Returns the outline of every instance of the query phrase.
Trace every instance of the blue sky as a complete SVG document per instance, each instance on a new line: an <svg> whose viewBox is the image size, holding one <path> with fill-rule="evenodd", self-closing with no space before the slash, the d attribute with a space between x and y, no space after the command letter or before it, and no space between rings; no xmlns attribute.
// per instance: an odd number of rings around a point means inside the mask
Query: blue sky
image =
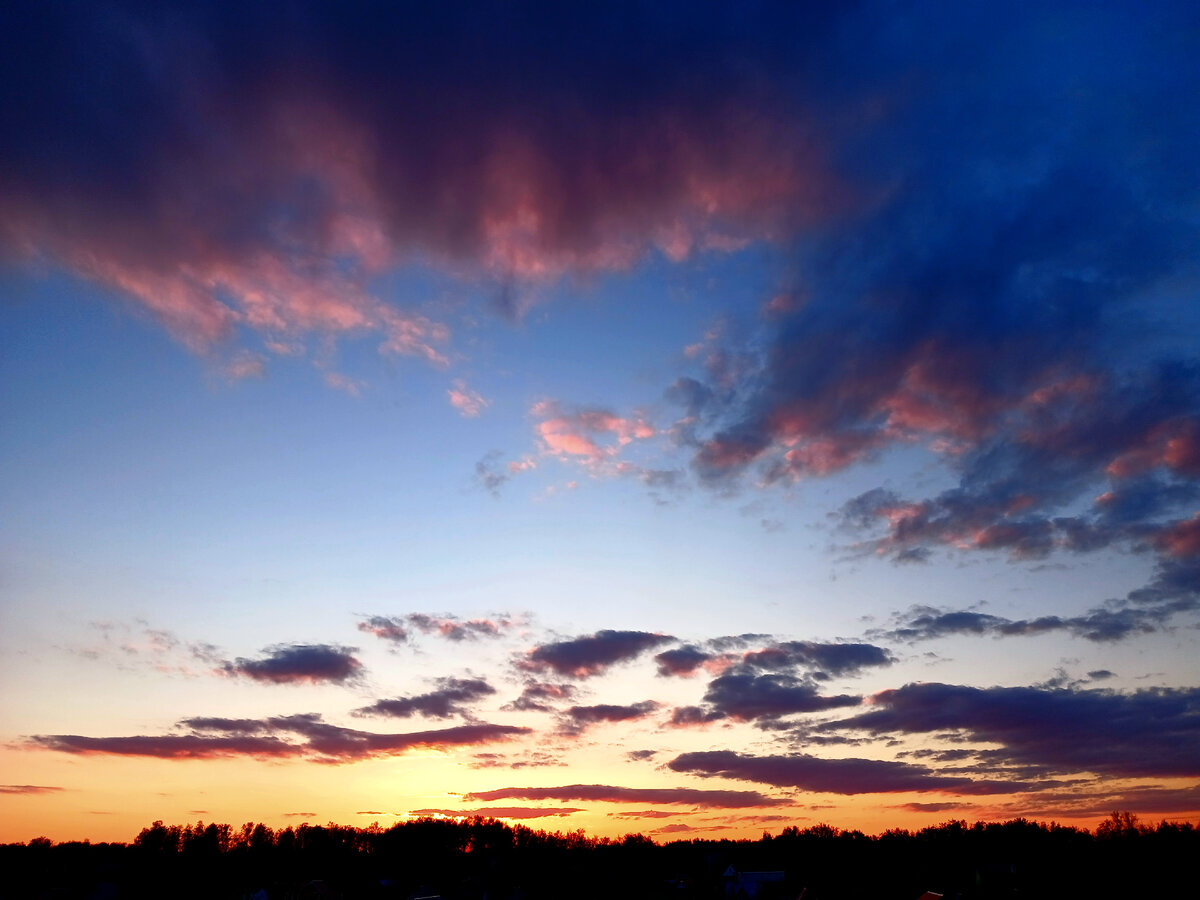
<svg viewBox="0 0 1200 900"><path fill-rule="evenodd" d="M150 820L363 821L427 814L488 814L605 834L742 836L817 820L872 831L945 819L1026 816L1092 823L1118 807L1152 818L1200 815L1200 690L1195 655L1200 589L1200 371L1196 359L1200 174L1195 161L1198 18L1188 4L1001 4L631 5L584 11L542 4L347 7L305 2L248 11L232 4L13 4L0 15L0 423L0 540L2 839L128 838Z"/></svg>

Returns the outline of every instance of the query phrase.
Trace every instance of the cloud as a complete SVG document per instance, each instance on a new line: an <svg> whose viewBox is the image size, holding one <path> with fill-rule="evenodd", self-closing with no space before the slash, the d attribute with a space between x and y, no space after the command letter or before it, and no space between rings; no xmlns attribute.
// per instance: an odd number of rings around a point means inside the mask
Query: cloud
<svg viewBox="0 0 1200 900"><path fill-rule="evenodd" d="M498 468L497 464L503 454L499 451L490 451L477 461L475 465L475 480L478 485L495 497L500 497L500 488L512 478L511 473Z"/></svg>
<svg viewBox="0 0 1200 900"><path fill-rule="evenodd" d="M550 706L550 702L567 702L575 697L578 689L574 685L566 683L529 682L524 687L521 694L517 699L506 705L503 709L518 711L540 711L544 712L553 711L556 707Z"/></svg>
<svg viewBox="0 0 1200 900"><path fill-rule="evenodd" d="M486 277L498 283L502 310L518 316L530 301L521 284L542 283L567 273L626 269L653 251L675 260L776 236L836 204L836 178L820 163L816 129L773 96L763 72L785 62L777 52L757 60L758 29L805 36L798 44L819 49L828 16L790 11L744 18L715 7L704 12L587 11L564 18L477 8L467 20L435 7L380 12L367 30L354 14L302 1L282 19L231 3L188 5L167 20L125 4L71 10L39 6L11 13L1 51L0 85L22 85L0 94L0 239L8 256L49 260L132 300L201 351L237 333L255 335L267 350L326 336L373 335L383 351L443 360L447 328L412 309L372 292L372 277L417 258L463 277Z"/></svg>
<svg viewBox="0 0 1200 900"><path fill-rule="evenodd" d="M409 632L403 623L403 619L398 617L373 616L357 624L358 630L371 634L381 639L398 645L407 643L409 639Z"/></svg>
<svg viewBox="0 0 1200 900"><path fill-rule="evenodd" d="M915 609L893 629L875 632L881 636L912 643L963 634L998 637L1031 636L1054 632L1067 632L1094 642L1110 642L1123 639L1133 634L1154 630L1156 622L1164 618L1151 609L1136 610L1130 609L1097 608L1079 616L1065 617L1053 615L1017 620L969 611L943 611L922 607Z"/></svg>
<svg viewBox="0 0 1200 900"><path fill-rule="evenodd" d="M1081 789L1072 791L1048 791L1031 798L1037 816L1044 818L1056 817L1075 818L1088 816L1107 817L1115 810L1126 810L1144 815L1182 813L1191 815L1200 805L1200 784L1177 788L1153 785L1125 789L1114 787L1109 789L1093 783ZM997 810L1001 815L1010 813L1006 805Z"/></svg>
<svg viewBox="0 0 1200 900"><path fill-rule="evenodd" d="M653 657L658 665L658 675L665 676L691 677L702 669L712 674L717 674L729 666L734 659L731 655L710 652L690 644L664 651Z"/></svg>
<svg viewBox="0 0 1200 900"><path fill-rule="evenodd" d="M1016 781L980 780L941 774L928 767L895 761L854 758L824 759L805 754L764 756L750 756L727 750L682 753L666 765L673 771L751 781L779 787L793 787L815 792L846 795L916 791L927 792L1002 794L1029 789L1027 785Z"/></svg>
<svg viewBox="0 0 1200 900"><path fill-rule="evenodd" d="M518 668L531 672L552 672L563 677L586 678L601 674L616 664L634 659L651 649L675 639L669 636L657 633L610 630L606 629L587 636L544 644L531 649L523 659L517 661Z"/></svg>
<svg viewBox="0 0 1200 900"><path fill-rule="evenodd" d="M532 457L527 455L517 459L510 460L506 463L501 463L504 454L497 450L489 452L476 462L474 479L477 484L497 498L501 487L518 474L537 468L537 461Z"/></svg>
<svg viewBox="0 0 1200 900"><path fill-rule="evenodd" d="M410 643L413 632L436 635L455 642L472 641L482 638L499 637L514 624L508 617L463 619L450 613L435 615L420 613L411 613L403 616L371 616L358 624L358 629L397 645Z"/></svg>
<svg viewBox="0 0 1200 900"><path fill-rule="evenodd" d="M566 413L554 401L543 401L533 407L531 414L541 420L535 427L544 453L565 458L574 458L594 467L613 458L625 447L636 440L644 440L655 436L656 430L647 420L639 416L624 418L604 409L588 409ZM643 480L655 486L669 486L675 476L667 471L653 473L637 469ZM613 468L613 473L622 473L622 468Z"/></svg>
<svg viewBox="0 0 1200 900"><path fill-rule="evenodd" d="M968 809L973 808L972 804L953 802L949 801L947 802L912 802L899 805L893 808L901 809L912 812L925 813L939 813L962 809Z"/></svg>
<svg viewBox="0 0 1200 900"><path fill-rule="evenodd" d="M572 706L563 711L560 718L560 731L567 734L580 734L590 726L598 723L625 722L644 719L661 706L656 702L648 700L626 705L604 704L585 706Z"/></svg>
<svg viewBox="0 0 1200 900"><path fill-rule="evenodd" d="M716 710L708 709L693 705L682 706L673 709L669 724L673 727L689 727L700 726L724 719L726 715Z"/></svg>
<svg viewBox="0 0 1200 900"><path fill-rule="evenodd" d="M481 395L470 389L462 379L456 379L447 394L450 403L463 417L470 418L478 417L489 404Z"/></svg>
<svg viewBox="0 0 1200 900"><path fill-rule="evenodd" d="M774 799L754 791L722 790L707 790L688 788L635 788L601 785L586 785L578 784L558 787L542 787L506 788L489 791L468 793L463 796L464 801L488 801L502 799L544 800L549 799L621 803L640 802L671 805L684 804L699 807L740 808L783 805L786 801Z"/></svg>
<svg viewBox="0 0 1200 900"><path fill-rule="evenodd" d="M0 794L21 795L34 795L56 793L62 792L64 788L57 786L4 784L0 784Z"/></svg>
<svg viewBox="0 0 1200 900"><path fill-rule="evenodd" d="M253 680L278 684L315 684L324 683L343 684L358 677L363 667L354 654L358 648L327 644L282 644L265 648L265 657L258 659L239 658L223 664L220 670L229 675L249 678Z"/></svg>
<svg viewBox="0 0 1200 900"><path fill-rule="evenodd" d="M472 723L448 728L408 733L379 733L359 731L325 723L317 713L255 720L202 717L181 720L180 725L191 730L185 734L143 735L112 737L91 737L76 735L38 735L29 739L28 746L80 755L108 755L150 757L165 759L206 759L240 757L263 758L295 758L334 763L351 762L364 759L399 755L416 748L440 749L502 741L530 733L528 728L482 723Z"/></svg>
<svg viewBox="0 0 1200 900"><path fill-rule="evenodd" d="M738 721L769 720L790 714L805 713L858 705L863 698L855 695L826 696L819 694L816 685L789 675L773 674L756 675L746 674L727 674L711 680L703 698L711 713Z"/></svg>
<svg viewBox="0 0 1200 900"><path fill-rule="evenodd" d="M1090 773L1115 777L1200 777L1200 688L1156 688L1124 693L1102 690L1051 690L1028 687L1002 687L982 688L934 683L910 684L874 695L869 711L818 727L821 731L866 731L874 735L905 733L960 733L967 741L999 745L999 749L983 754L990 760L1052 773Z"/></svg>
<svg viewBox="0 0 1200 900"><path fill-rule="evenodd" d="M473 762L467 764L472 768L480 769L501 768L516 770L527 768L556 767L564 767L568 765L562 758L549 751L527 750L517 755L492 752L484 752L473 754Z"/></svg>
<svg viewBox="0 0 1200 900"><path fill-rule="evenodd" d="M483 807L475 809L417 809L409 811L408 816L486 817L517 819L530 819L550 817L564 817L583 810L579 808L563 807L537 808L533 807Z"/></svg>
<svg viewBox="0 0 1200 900"><path fill-rule="evenodd" d="M75 653L89 660L103 661L122 669L143 669L162 674L190 677L210 676L214 666L219 666L224 662L216 646L203 642L189 642L167 629L151 627L142 619L131 622L105 621L87 623L98 639L84 646L69 648L69 652Z"/></svg>
<svg viewBox="0 0 1200 900"><path fill-rule="evenodd" d="M372 704L354 711L358 715L373 715L406 718L418 713L427 717L446 718L456 715L470 715L466 705L495 693L495 689L482 679L465 679L446 677L435 680L439 688L431 692L414 696L379 700Z"/></svg>
<svg viewBox="0 0 1200 900"><path fill-rule="evenodd" d="M501 636L513 623L505 617L497 619L478 618L465 620L451 614L433 615L413 613L404 618L413 627L425 634L435 634L453 642L472 641L482 638L492 638Z"/></svg>
<svg viewBox="0 0 1200 900"><path fill-rule="evenodd" d="M742 636L735 639L717 639L712 652L688 645L658 654L659 674L689 674L701 666L720 673L708 683L701 706L682 706L673 711L670 724L677 727L689 727L726 719L737 721L757 721L762 728L771 725L783 716L815 712L860 704L862 697L855 695L827 695L820 693L818 685L833 678L854 676L869 668L890 666L895 660L885 648L863 643L825 643L806 641L772 642L736 657L730 650L747 643L752 636Z"/></svg>
<svg viewBox="0 0 1200 900"><path fill-rule="evenodd" d="M865 668L890 666L895 660L887 650L870 644L858 643L822 643L806 641L791 641L769 645L763 649L744 654L742 661L743 667L759 670L775 670L797 668L808 670L811 676L819 680L859 674Z"/></svg>
<svg viewBox="0 0 1200 900"><path fill-rule="evenodd" d="M840 177L857 201L830 218L814 221L788 247L795 283L769 287L769 296L784 296L753 338L717 333L692 347L666 397L681 413L670 433L690 456L693 476L720 492L745 484L784 486L919 449L936 459L952 486L909 496L878 488L845 509L845 524L862 528L856 548L899 562L919 563L939 552L1003 554L1018 562L1109 548L1154 550L1164 562L1191 557L1200 545L1196 515L1200 477L1200 373L1190 349L1196 324L1179 299L1195 279L1200 236L1194 217L1195 172L1178 151L1200 125L1200 114L1171 102L1200 88L1200 75L1169 35L1188 26L1181 4L1141 17L1132 5L1112 4L1095 18L1058 3L1029 16L957 15L942 19L938 32L898 41L871 4L842 11L821 59L819 93L832 105L870 103L872 113L838 118L820 114ZM1104 641L1130 623L1098 621L1077 628ZM1160 623L1137 615L1132 634ZM1029 71L1012 65L1012 59L1038 61ZM936 78L920 60L938 59Z"/></svg>
<svg viewBox="0 0 1200 900"><path fill-rule="evenodd" d="M689 832L699 830L692 826L682 823L672 823L657 829L653 832L656 834L667 834Z"/></svg>

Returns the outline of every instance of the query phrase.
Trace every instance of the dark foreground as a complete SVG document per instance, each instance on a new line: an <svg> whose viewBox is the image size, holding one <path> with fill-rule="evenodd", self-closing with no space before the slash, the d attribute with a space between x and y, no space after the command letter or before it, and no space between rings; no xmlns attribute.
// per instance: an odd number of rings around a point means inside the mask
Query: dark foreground
<svg viewBox="0 0 1200 900"><path fill-rule="evenodd" d="M1019 819L1002 823L950 822L916 832L892 831L874 837L821 825L755 841L685 840L658 846L640 834L613 841L572 833L547 833L490 819L409 821L391 827L303 826L278 830L250 823L237 830L225 825L166 826L157 821L130 844L52 843L45 839L0 846L0 898L249 898L265 900L292 898L441 898L445 900L638 900L905 900L917 900L927 890L952 898L1114 898L1200 895L1200 829L1185 822L1142 827L1133 816L1115 814L1095 832Z"/></svg>

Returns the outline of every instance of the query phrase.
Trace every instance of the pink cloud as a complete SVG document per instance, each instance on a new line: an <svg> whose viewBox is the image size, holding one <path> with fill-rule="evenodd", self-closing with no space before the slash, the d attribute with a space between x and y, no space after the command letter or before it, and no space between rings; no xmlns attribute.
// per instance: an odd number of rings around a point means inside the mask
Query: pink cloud
<svg viewBox="0 0 1200 900"><path fill-rule="evenodd" d="M1165 466L1177 473L1188 476L1200 476L1200 424L1191 419L1177 419L1163 423L1156 424L1137 440L1133 448L1115 457L1105 471L1114 478L1127 478L1160 466Z"/></svg>
<svg viewBox="0 0 1200 900"><path fill-rule="evenodd" d="M335 389L340 390L352 396L356 397L360 395L363 387L363 382L357 380L337 372L325 372L324 379L327 385Z"/></svg>
<svg viewBox="0 0 1200 900"><path fill-rule="evenodd" d="M464 417L470 418L479 416L489 404L480 394L470 389L462 379L456 379L447 393L450 403Z"/></svg>
<svg viewBox="0 0 1200 900"><path fill-rule="evenodd" d="M371 292L370 280L389 269L419 260L459 276L499 278L536 286L567 274L628 269L655 251L676 262L700 252L733 252L756 240L776 240L846 203L811 133L795 115L774 114L766 98L740 89L701 104L669 94L603 114L587 109L588 84L531 95L515 110L504 91L485 85L469 116L458 113L443 95L455 76L437 72L403 90L379 90L376 76L354 85L352 76L315 65L299 78L289 54L271 46L241 78L231 79L214 58L194 71L195 53L172 54L176 39L151 22L129 23L163 60L152 72L157 91L176 116L131 130L129 152L139 168L110 178L94 149L60 161L67 170L6 171L0 183L0 246L19 257L57 264L118 293L158 319L177 339L201 353L248 330L273 352L311 336L372 335L383 351L445 362L446 326ZM447 107L437 118L417 113L431 103ZM130 78L151 77L133 60Z"/></svg>
<svg viewBox="0 0 1200 900"><path fill-rule="evenodd" d="M1164 552L1175 557L1184 557L1200 555L1200 512L1190 519L1176 522L1164 528L1155 538L1155 544Z"/></svg>
<svg viewBox="0 0 1200 900"><path fill-rule="evenodd" d="M543 418L535 427L545 453L571 458L578 458L587 463L598 463L616 456L624 447L636 440L643 440L656 436L656 429L642 416L623 418L606 410L590 409L570 413L562 411L554 401L544 401L532 407L531 414Z"/></svg>

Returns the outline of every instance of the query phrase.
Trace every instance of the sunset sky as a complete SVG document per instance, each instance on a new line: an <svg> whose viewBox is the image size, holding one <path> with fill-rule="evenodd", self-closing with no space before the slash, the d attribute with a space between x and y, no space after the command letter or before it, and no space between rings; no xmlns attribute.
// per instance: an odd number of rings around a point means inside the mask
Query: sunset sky
<svg viewBox="0 0 1200 900"><path fill-rule="evenodd" d="M384 825L415 815L488 814L540 828L672 838L752 836L821 822L866 830L1024 816L1092 827L1114 808L1152 820L1200 817L1200 16L1195 3L244 3L16 2L0 9L0 840L129 840L151 820Z"/></svg>

